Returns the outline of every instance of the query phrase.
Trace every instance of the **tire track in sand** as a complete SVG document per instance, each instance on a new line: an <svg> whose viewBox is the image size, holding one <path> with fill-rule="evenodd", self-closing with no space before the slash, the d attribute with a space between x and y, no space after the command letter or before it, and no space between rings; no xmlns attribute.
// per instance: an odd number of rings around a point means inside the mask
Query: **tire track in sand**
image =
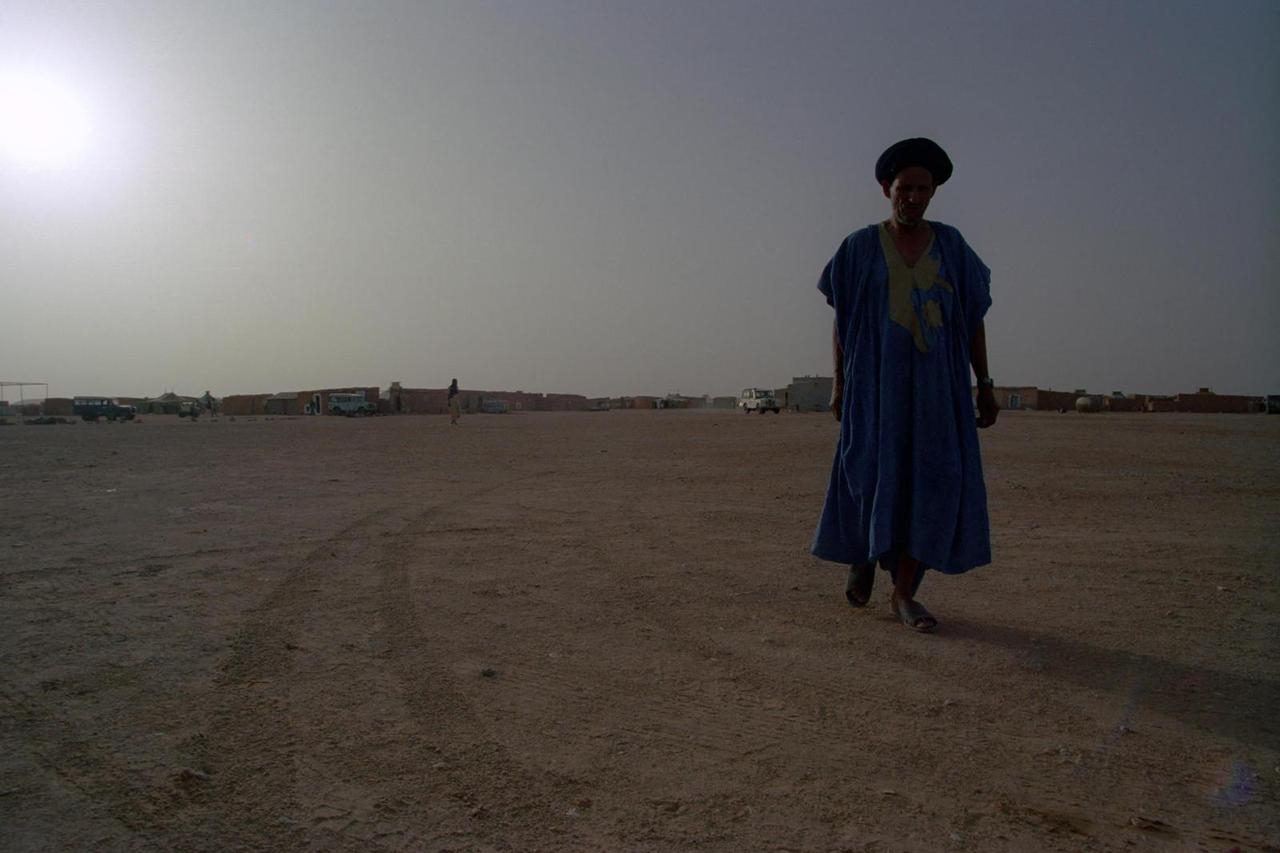
<svg viewBox="0 0 1280 853"><path fill-rule="evenodd" d="M691 611L628 586L622 556L592 540L600 529L578 511L544 506L554 495L536 495L532 506L528 490L491 502L498 514L514 515L513 528L539 531L533 540L487 541L465 535L437 537L428 562L411 569L413 559L392 559L385 592L388 612L398 612L402 670L423 715L450 722L440 729L439 763L469 800L486 807L503 794L486 783L489 778L518 779L523 803L538 799L536 810L502 802L504 811L532 827L545 816L560 817L581 801L594 800L602 808L572 823L579 839L609 837L608 812L634 798L637 775L657 772L667 780L661 787L682 788L685 774L711 767L767 781L778 750L798 748L817 758L830 751L832 732L865 731L866 741L888 743L888 735L868 731L860 712L825 702L796 702L769 668L716 635ZM498 680L480 688L479 664L494 654L506 661ZM427 523L465 534L463 522L442 513ZM514 642L489 633L498 620L513 622ZM664 819L678 801L666 797L650 801ZM649 669L659 658L680 680L672 681ZM550 548L556 566L548 572L535 568ZM472 555L478 546L501 558L475 560ZM477 685L462 681L471 666ZM729 807L706 804L717 815ZM478 707L479 696L493 696ZM419 532L413 540L431 541Z"/></svg>
<svg viewBox="0 0 1280 853"><path fill-rule="evenodd" d="M319 620L339 629L351 616L340 611L360 606L359 568L367 562L362 551L378 548L395 526L394 512L385 506L367 513L318 544L288 569L232 640L230 653L219 669L212 694L216 706L206 735L198 736L192 747L210 773L204 825L211 829L203 849L225 849L229 842L279 849L313 846L317 827L323 831L323 846L342 845L324 821L315 822L315 793L299 780L307 780L310 756L326 749L348 698L341 672L351 661L341 659L322 669L315 658L331 646L314 627L326 610L334 612L335 620ZM305 703L319 699L319 707L308 709ZM340 631L334 631L332 640L342 643ZM329 720L317 728L317 717Z"/></svg>
<svg viewBox="0 0 1280 853"><path fill-rule="evenodd" d="M460 508L512 483L507 481L411 511L401 505L376 509L331 536L291 567L236 637L215 685L218 708L207 735L194 747L210 771L205 824L216 828L204 846L211 850L235 839L251 847L269 844L274 849L430 848L464 841L471 848L486 835L489 815L502 814L502 837L509 837L513 821L542 833L555 823L554 796L538 794L548 781L520 766L487 731L440 655L408 589L408 572L416 549L446 508Z"/></svg>
<svg viewBox="0 0 1280 853"><path fill-rule="evenodd" d="M429 809L418 815L439 830L435 841L462 844L469 850L479 843L519 847L521 838L538 845L551 835L562 849L577 833L566 807L582 798L581 785L562 775L521 762L505 744L508 734L494 731L463 685L452 663L455 649L447 639L456 614L441 606L440 597L413 584L414 576L430 576L448 564L448 549L429 547L443 535L471 534L488 530L470 520L451 520L465 505L482 502L499 489L507 490L516 482L548 475L544 470L471 493L465 500L439 504L411 519L379 566L382 640L388 665L399 681L402 699L424 739L418 757L421 772L412 785L430 791Z"/></svg>

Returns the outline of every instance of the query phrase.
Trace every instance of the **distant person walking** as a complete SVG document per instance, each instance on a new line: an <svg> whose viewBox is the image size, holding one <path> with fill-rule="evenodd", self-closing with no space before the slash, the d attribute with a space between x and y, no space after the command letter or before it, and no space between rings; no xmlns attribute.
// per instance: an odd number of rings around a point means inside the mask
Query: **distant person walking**
<svg viewBox="0 0 1280 853"><path fill-rule="evenodd" d="M458 383L457 379L453 378L448 389L448 408L451 420L450 421L451 425L457 425L461 412Z"/></svg>
<svg viewBox="0 0 1280 853"><path fill-rule="evenodd" d="M906 625L924 633L936 629L937 621L914 597L927 569L955 575L990 562L989 518L976 428L994 425L999 411L988 369L984 317L991 303L989 270L954 227L923 219L937 188L951 177L953 166L945 152L930 139L914 138L891 145L876 162L875 177L890 205L890 218L847 236L821 275L817 286L836 311L833 335L834 376L831 410L841 428L825 502L812 546L815 556L850 566L845 593L849 603L860 608L870 601L877 561L892 577L891 611ZM971 368L978 382L976 422L970 380Z"/></svg>

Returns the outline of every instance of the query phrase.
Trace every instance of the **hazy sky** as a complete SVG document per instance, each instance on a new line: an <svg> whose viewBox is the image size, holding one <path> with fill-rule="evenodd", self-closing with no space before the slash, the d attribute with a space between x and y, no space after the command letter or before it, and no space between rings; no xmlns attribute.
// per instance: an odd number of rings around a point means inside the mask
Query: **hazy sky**
<svg viewBox="0 0 1280 853"><path fill-rule="evenodd" d="M888 214L872 169L880 150L903 136L931 135L948 150L957 168L928 215L959 227L993 271L993 308L987 319L993 373L999 383L1166 393L1207 385L1222 393L1280 393L1280 166L1280 3L1272 2L602 2L92 2L0 0L0 80L20 94L38 85L62 95L44 138L50 157L34 158L22 107L0 119L0 237L0 378L49 381L51 394L244 393L352 384L441 387L456 375L464 387L589 393L726 393L830 370L830 310L814 288L819 271L847 233Z"/></svg>

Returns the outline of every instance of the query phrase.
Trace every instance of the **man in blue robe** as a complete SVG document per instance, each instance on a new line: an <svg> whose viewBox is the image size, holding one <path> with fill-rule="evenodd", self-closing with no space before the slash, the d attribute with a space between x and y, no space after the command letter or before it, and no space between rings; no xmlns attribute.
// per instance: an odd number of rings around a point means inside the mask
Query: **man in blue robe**
<svg viewBox="0 0 1280 853"><path fill-rule="evenodd" d="M938 621L914 598L926 569L954 575L991 562L989 526L977 431L995 423L999 411L988 369L983 319L990 305L990 271L954 227L923 219L934 193L952 174L951 160L933 140L906 139L888 148L876 163L876 178L891 206L891 218L847 236L823 272L817 286L836 311L833 339L835 373L831 409L841 426L825 503L812 546L813 555L850 566L845 595L853 606L865 606L870 599L877 562L890 573L894 583L890 608L903 623L919 631L934 631ZM971 368L978 381L977 419L970 382Z"/></svg>

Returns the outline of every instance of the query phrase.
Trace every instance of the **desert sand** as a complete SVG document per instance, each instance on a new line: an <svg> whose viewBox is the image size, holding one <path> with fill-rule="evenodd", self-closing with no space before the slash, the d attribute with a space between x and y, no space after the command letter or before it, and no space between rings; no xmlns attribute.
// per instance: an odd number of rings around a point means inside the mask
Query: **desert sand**
<svg viewBox="0 0 1280 853"><path fill-rule="evenodd" d="M470 416L452 430L446 417L254 419L0 428L0 849L33 850L668 850L909 851L1280 850L1280 417L1005 413L983 436L995 562L961 577L928 576L919 596L942 622L935 636L916 635L890 618L884 574L866 610L845 604L843 568L810 558L807 546L826 486L837 426L824 415L620 412Z"/></svg>

